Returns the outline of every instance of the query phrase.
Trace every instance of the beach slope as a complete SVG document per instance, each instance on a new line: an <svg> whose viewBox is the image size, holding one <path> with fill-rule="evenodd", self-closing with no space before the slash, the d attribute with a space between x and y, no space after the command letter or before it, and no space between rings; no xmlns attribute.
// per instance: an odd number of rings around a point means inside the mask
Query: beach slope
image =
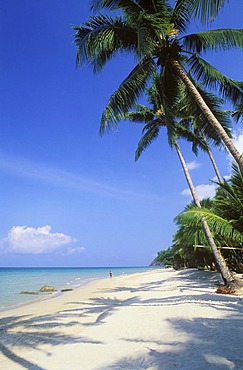
<svg viewBox="0 0 243 370"><path fill-rule="evenodd" d="M243 296L215 295L216 286L221 281L218 273L207 271L198 271L193 269L177 271L170 269L155 269L147 272L110 278L94 281L73 291L67 292L61 295L0 312L0 350L0 368L7 370L27 369L42 370L73 370L148 369L165 370L230 369L243 370Z"/></svg>

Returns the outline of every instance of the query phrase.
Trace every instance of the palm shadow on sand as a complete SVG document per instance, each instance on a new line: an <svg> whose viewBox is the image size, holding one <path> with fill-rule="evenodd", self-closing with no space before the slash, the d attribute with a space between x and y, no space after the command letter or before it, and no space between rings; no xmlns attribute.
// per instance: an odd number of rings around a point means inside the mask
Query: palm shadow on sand
<svg viewBox="0 0 243 370"><path fill-rule="evenodd" d="M161 335L161 340L147 340L143 338L132 339L124 338L123 340L130 343L134 342L143 343L146 345L144 352L137 353L133 356L124 357L113 363L109 363L104 367L100 367L94 370L125 370L129 369L138 370L148 370L152 369L161 370L177 369L186 370L190 369L197 370L231 370L243 370L243 358L242 351L239 344L242 343L243 325L239 312L227 319L212 319L178 320L168 320L173 328L177 330L178 336L181 333L186 334L188 339L182 342L176 341L171 344L166 341L166 333ZM163 350L153 349L155 344L161 346L165 346Z"/></svg>
<svg viewBox="0 0 243 370"><path fill-rule="evenodd" d="M128 306L138 303L139 305L140 300L135 296L124 300L115 298L104 297L98 298L93 298L88 301L84 302L69 302L69 304L81 305L73 309L67 309L62 311L61 314L65 317L66 314L70 317L90 317L94 320L82 322L82 325L87 326L100 325L104 323L106 318L111 315L122 306Z"/></svg>
<svg viewBox="0 0 243 370"><path fill-rule="evenodd" d="M176 333L176 338L171 343L167 338L166 333L161 333L161 337L149 338L144 337L130 338L120 338L125 342L141 344L142 351L131 356L121 357L118 361L107 363L105 367L100 367L94 370L125 370L129 369L138 370L147 370L151 369L162 370L167 370L175 368L186 370L190 369L197 370L231 370L243 370L242 340L243 336L243 300L238 297L231 297L222 295L201 293L201 295L192 295L187 297L188 302L193 301L194 304L207 307L212 306L220 311L224 310L225 314L223 318L201 317L185 319L179 318L168 318L167 321L171 328L172 332ZM167 305L181 305L186 302L176 295L168 299L164 300L153 299L140 302L141 305L161 305L163 310L163 304Z"/></svg>
<svg viewBox="0 0 243 370"><path fill-rule="evenodd" d="M53 346L76 343L83 343L100 344L101 342L91 340L85 337L79 337L65 334L60 330L80 323L71 320L67 323L62 323L61 316L55 315L46 315L37 317L33 317L26 315L22 316L11 316L0 319L0 351L5 357L27 369L40 370L44 370L44 369L20 356L21 349L35 349L44 352L47 356L51 356L51 353L45 350L40 346L47 344ZM18 356L15 352L15 349L18 349Z"/></svg>

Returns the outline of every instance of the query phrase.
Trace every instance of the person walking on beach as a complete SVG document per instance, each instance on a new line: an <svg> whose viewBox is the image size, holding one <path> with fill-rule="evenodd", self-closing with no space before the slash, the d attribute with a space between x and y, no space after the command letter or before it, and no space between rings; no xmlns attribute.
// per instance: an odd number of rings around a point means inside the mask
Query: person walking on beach
<svg viewBox="0 0 243 370"><path fill-rule="evenodd" d="M112 278L112 274L111 270L109 274L110 278Z"/></svg>

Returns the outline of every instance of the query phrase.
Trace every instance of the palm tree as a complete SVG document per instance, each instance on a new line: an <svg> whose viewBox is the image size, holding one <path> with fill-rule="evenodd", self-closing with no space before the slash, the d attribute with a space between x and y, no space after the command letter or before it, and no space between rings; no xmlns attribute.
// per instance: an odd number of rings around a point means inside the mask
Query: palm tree
<svg viewBox="0 0 243 370"><path fill-rule="evenodd" d="M77 49L77 65L89 64L95 72L99 72L109 60L119 52L125 52L134 54L138 62L131 72L111 97L102 116L101 125L101 131L105 129L107 118L110 122L120 113L131 108L137 98L142 95L155 70L159 70L165 105L167 127L173 124L173 111L169 108L178 100L178 89L182 81L186 89L187 94L191 96L204 115L213 127L240 167L243 171L243 157L238 151L218 120L207 105L189 75L205 87L218 89L224 98L232 100L234 104L242 104L242 85L224 75L204 60L200 55L206 51L229 50L243 45L243 31L236 29L225 29L208 31L185 35L186 30L192 16L200 15L204 21L215 16L219 10L224 4L223 0L209 2L205 0L190 1L186 0L177 0L173 9L166 0L94 0L92 10L97 11L101 10L114 12L114 17L100 13L91 17L83 25L76 27L75 42Z"/></svg>
<svg viewBox="0 0 243 370"><path fill-rule="evenodd" d="M181 98L179 100L176 107L177 115L181 117L180 121L180 125L191 124L191 127L196 135L201 137L201 139L204 145L200 148L206 151L213 166L214 170L219 182L223 184L223 179L220 173L210 147L210 144L220 149L225 149L225 148L214 129L207 121L198 106L194 104L194 102L191 96L186 94L185 88L182 85L182 90L180 93ZM231 127L230 112L222 109L223 101L213 94L205 91L201 87L197 85L197 88L206 103L216 118L220 121L223 128L230 138L232 137L231 132Z"/></svg>
<svg viewBox="0 0 243 370"><path fill-rule="evenodd" d="M237 165L233 163L232 166L232 174L228 182L224 181L219 187L213 202L213 206L214 212L225 219L229 221L233 228L243 234L243 172L239 169Z"/></svg>
<svg viewBox="0 0 243 370"><path fill-rule="evenodd" d="M176 223L178 228L173 237L172 251L175 256L174 266L177 268L181 267L181 263L185 264L189 267L208 266L215 266L215 260L207 241L205 234L203 230L201 221L197 224L192 226L185 222L182 222L178 215L174 220ZM212 201L209 197L208 199L204 199L200 202L202 207L205 208L205 207L210 208L212 205ZM185 207L184 212L192 208L195 208L195 203L193 200L190 204ZM202 244L205 247L201 248Z"/></svg>
<svg viewBox="0 0 243 370"><path fill-rule="evenodd" d="M204 142L207 149L207 152L214 169L215 172L218 179L219 183L223 183L223 178L222 178L217 165L212 153L210 146L208 144L206 136L202 130L201 133Z"/></svg>
<svg viewBox="0 0 243 370"><path fill-rule="evenodd" d="M148 91L148 99L152 107L152 109L143 105L136 105L137 110L134 112L125 112L116 117L117 122L123 119L128 119L132 121L145 123L143 131L144 134L139 142L135 157L137 160L143 151L159 136L160 127L166 127L166 117L163 106L164 102L164 97L161 90L160 77L161 76L155 75L152 86ZM168 137L170 145L175 148L182 166L183 171L194 201L197 207L202 208L194 186L187 166L178 143L178 137L182 137L194 142L194 150L196 150L197 145L202 145L199 138L192 132L186 128L186 121L182 127L179 122L174 122L173 127L173 133L168 128ZM201 220L205 234L221 273L223 279L226 285L232 284L234 280L223 260L217 248L209 228L206 221L202 216ZM179 115L186 111L181 108L179 103L177 111ZM196 119L199 121L200 116ZM201 125L203 123L201 119Z"/></svg>
<svg viewBox="0 0 243 370"><path fill-rule="evenodd" d="M237 165L233 163L232 166L232 174L230 180L222 183L218 183L219 186L215 196L211 205L199 210L195 207L191 207L183 212L183 217L188 217L188 221L191 220L191 225L196 224L202 215L206 218L214 230L225 239L231 238L232 242L231 245L237 244L243 247L243 174L240 170Z"/></svg>
<svg viewBox="0 0 243 370"><path fill-rule="evenodd" d="M210 246L216 262L218 266L225 284L225 285L230 286L234 283L234 279L230 273L221 255L218 250L211 232L206 219L203 215L200 220L205 234L208 242ZM184 173L189 187L194 201L196 205L199 210L201 208L201 204L197 195L189 172L185 161L179 148L178 143L175 143L175 145L179 158L181 162Z"/></svg>
<svg viewBox="0 0 243 370"><path fill-rule="evenodd" d="M243 252L243 175L235 163L232 166L233 172L229 182L220 183L215 196L211 204L207 204L202 208L200 209L192 205L188 206L184 211L175 218L179 228L174 238L180 237L181 233L181 227L183 231L187 230L185 236L194 234L195 239L199 235L200 235L198 244L205 244L202 233L201 222L200 223L202 217L206 219L211 231L213 234L215 239L222 250L226 249L234 252L234 257L238 265L238 269L242 271L243 266L236 252L238 250Z"/></svg>

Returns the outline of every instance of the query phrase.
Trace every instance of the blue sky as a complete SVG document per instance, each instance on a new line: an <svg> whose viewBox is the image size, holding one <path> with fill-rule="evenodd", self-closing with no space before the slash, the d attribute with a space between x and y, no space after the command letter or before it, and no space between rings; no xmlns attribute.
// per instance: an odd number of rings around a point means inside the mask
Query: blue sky
<svg viewBox="0 0 243 370"><path fill-rule="evenodd" d="M168 146L165 135L160 137L142 156L138 162L134 162L134 153L141 134L141 127L127 123L121 124L118 130L101 138L99 134L99 122L102 111L109 97L133 67L133 59L126 57L118 57L108 65L100 75L93 75L89 68L76 69L72 25L84 22L89 15L89 1L68 0L0 0L0 63L1 73L0 98L0 266L125 266L148 265L160 249L170 247L175 229L173 219L191 199L187 194L187 186L176 155ZM200 154L196 159L191 153L189 144L181 142L181 146L186 160L190 164L192 176L200 196L213 194L213 187L209 180L215 177L206 155ZM243 70L242 55L238 50L230 53L209 55L207 59L231 78L241 79ZM238 28L242 27L241 0L231 0L220 14L212 28ZM230 174L230 162L227 154L215 151L215 156L222 174L226 176ZM239 125L234 127L236 145L243 152L243 133ZM193 29L200 29L194 24Z"/></svg>

